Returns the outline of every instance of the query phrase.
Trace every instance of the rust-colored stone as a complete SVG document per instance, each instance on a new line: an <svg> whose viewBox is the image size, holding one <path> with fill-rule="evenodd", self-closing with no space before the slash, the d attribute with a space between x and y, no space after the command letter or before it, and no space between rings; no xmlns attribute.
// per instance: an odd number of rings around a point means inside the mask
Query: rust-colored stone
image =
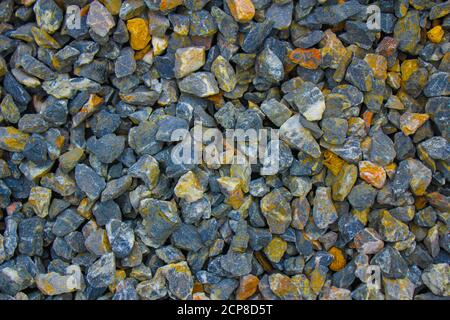
<svg viewBox="0 0 450 320"><path fill-rule="evenodd" d="M369 161L362 161L360 162L359 163L359 172L361 179L362 179L373 186L377 188L382 188L384 185L386 181L386 173L383 167L376 165L376 164Z"/></svg>
<svg viewBox="0 0 450 320"><path fill-rule="evenodd" d="M259 281L258 277L255 276L251 274L241 277L239 286L236 292L236 299L239 300L245 300L250 297L256 292L258 287Z"/></svg>
<svg viewBox="0 0 450 320"><path fill-rule="evenodd" d="M183 4L183 0L161 0L160 6L160 10L163 11L165 11L173 9L177 7L178 6Z"/></svg>
<svg viewBox="0 0 450 320"><path fill-rule="evenodd" d="M299 48L292 50L289 54L289 59L293 62L305 68L313 70L318 68L321 62L321 54L319 50L315 48L309 49L303 49Z"/></svg>

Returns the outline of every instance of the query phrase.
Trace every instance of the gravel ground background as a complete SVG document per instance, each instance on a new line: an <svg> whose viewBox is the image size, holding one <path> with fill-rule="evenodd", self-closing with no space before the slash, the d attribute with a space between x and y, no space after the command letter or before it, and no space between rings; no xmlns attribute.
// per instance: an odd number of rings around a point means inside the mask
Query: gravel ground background
<svg viewBox="0 0 450 320"><path fill-rule="evenodd" d="M158 299L321 300L406 299L448 299L450 292L449 271L450 175L450 54L449 49L450 1L432 0L84 0L0 0L0 299L154 300ZM223 133L233 129L270 133L271 141L259 161L251 162L258 150L196 134L216 130ZM221 155L220 161L176 162L173 155L182 149L187 160L195 158L187 148L194 144L208 154ZM279 170L271 173L267 159L273 157ZM234 152L245 161L232 162Z"/></svg>

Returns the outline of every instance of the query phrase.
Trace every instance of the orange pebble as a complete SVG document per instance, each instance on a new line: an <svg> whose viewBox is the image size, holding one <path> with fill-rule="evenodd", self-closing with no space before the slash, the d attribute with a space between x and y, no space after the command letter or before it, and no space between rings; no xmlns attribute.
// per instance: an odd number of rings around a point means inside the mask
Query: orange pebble
<svg viewBox="0 0 450 320"><path fill-rule="evenodd" d="M328 254L329 252L332 256L333 254L333 260L329 267L330 270L334 271L338 271L344 268L346 264L346 261L343 253L342 250L336 247L333 247L329 249Z"/></svg>
<svg viewBox="0 0 450 320"><path fill-rule="evenodd" d="M315 48L309 49L303 49L299 48L292 50L289 54L289 59L294 63L298 64L303 67L309 69L313 70L318 68L321 62L321 54L319 50Z"/></svg>
<svg viewBox="0 0 450 320"><path fill-rule="evenodd" d="M236 299L239 300L245 300L253 295L256 291L259 283L259 279L255 276L251 274L244 276L240 279L240 283L239 287L236 292Z"/></svg>

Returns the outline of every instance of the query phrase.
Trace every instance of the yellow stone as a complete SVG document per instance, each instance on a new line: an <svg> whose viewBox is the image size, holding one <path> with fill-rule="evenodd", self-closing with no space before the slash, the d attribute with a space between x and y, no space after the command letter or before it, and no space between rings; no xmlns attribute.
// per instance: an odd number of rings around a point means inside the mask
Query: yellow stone
<svg viewBox="0 0 450 320"><path fill-rule="evenodd" d="M0 149L12 152L22 152L27 142L28 142L29 136L27 133L23 133L19 130L15 128L10 126L11 127L0 127Z"/></svg>
<svg viewBox="0 0 450 320"><path fill-rule="evenodd" d="M406 82L413 73L418 70L419 66L419 61L416 59L411 59L409 60L405 60L401 65L402 82Z"/></svg>
<svg viewBox="0 0 450 320"><path fill-rule="evenodd" d="M446 53L445 53L442 59L441 60L440 65L442 66L446 66L450 65L450 51Z"/></svg>
<svg viewBox="0 0 450 320"><path fill-rule="evenodd" d="M283 274L279 273L274 273L269 276L269 284L270 288L274 294L283 300L300 300L300 293L296 286L289 277Z"/></svg>
<svg viewBox="0 0 450 320"><path fill-rule="evenodd" d="M75 127L79 125L99 108L96 108L101 105L104 101L102 97L98 96L95 94L91 94L88 100L83 106L79 112L72 118L73 127Z"/></svg>
<svg viewBox="0 0 450 320"><path fill-rule="evenodd" d="M367 208L365 209L360 210L356 209L352 209L351 214L357 218L363 225L367 225L369 212L370 212L370 208Z"/></svg>
<svg viewBox="0 0 450 320"><path fill-rule="evenodd" d="M324 33L324 36L320 43L321 51L322 61L327 61L331 60L330 68L337 69L347 54L347 50L340 40L336 35L331 29L327 29Z"/></svg>
<svg viewBox="0 0 450 320"><path fill-rule="evenodd" d="M175 55L175 61L174 70L176 78L182 78L195 71L201 68L205 63L205 49L202 47L186 47L184 48L180 48L176 50Z"/></svg>
<svg viewBox="0 0 450 320"><path fill-rule="evenodd" d="M392 72L401 72L400 62L399 59L396 59L393 65L388 68L389 71Z"/></svg>
<svg viewBox="0 0 450 320"><path fill-rule="evenodd" d="M384 80L387 78L387 61L385 57L381 55L373 54L370 53L365 56L364 59L368 64L372 70L375 77L375 78L379 79Z"/></svg>
<svg viewBox="0 0 450 320"><path fill-rule="evenodd" d="M203 197L204 190L194 172L188 171L187 173L180 177L177 184L174 189L175 194L176 196L185 200L188 202L193 202L198 200Z"/></svg>
<svg viewBox="0 0 450 320"><path fill-rule="evenodd" d="M419 159L425 164L434 172L437 170L436 163L429 155L425 150L422 145L418 144L416 149Z"/></svg>
<svg viewBox="0 0 450 320"><path fill-rule="evenodd" d="M254 253L254 255L257 261L262 267L265 272L271 272L272 270L273 269L271 264L267 259L261 252L262 251L258 251Z"/></svg>
<svg viewBox="0 0 450 320"><path fill-rule="evenodd" d="M393 95L389 98L389 108L391 109L400 110L404 110L405 108L405 107L401 100L397 96Z"/></svg>
<svg viewBox="0 0 450 320"><path fill-rule="evenodd" d="M222 192L227 198L225 202L226 203L232 206L235 211L240 208L244 201L244 195L241 186L241 179L232 177L222 177L217 180Z"/></svg>
<svg viewBox="0 0 450 320"><path fill-rule="evenodd" d="M153 62L153 52L151 50L151 45L148 45L143 49L135 52L134 58L136 61L144 59L145 56L150 52L152 57L151 62Z"/></svg>
<svg viewBox="0 0 450 320"><path fill-rule="evenodd" d="M153 36L151 40L153 50L153 54L154 56L158 56L162 54L166 49L168 45L168 36L160 37Z"/></svg>
<svg viewBox="0 0 450 320"><path fill-rule="evenodd" d="M399 279L390 279L383 276L382 278L383 282L383 287L385 288L389 286L394 289L391 290L399 293L394 296L392 296L388 294L386 294L386 300L412 300L414 293L414 286L411 282L408 277L403 278ZM387 291L390 292L392 291Z"/></svg>
<svg viewBox="0 0 450 320"><path fill-rule="evenodd" d="M237 22L244 23L251 21L255 15L255 8L251 0L226 0L226 2L228 6L233 17Z"/></svg>
<svg viewBox="0 0 450 320"><path fill-rule="evenodd" d="M51 200L52 192L50 189L43 187L37 186L32 188L31 188L29 197L28 202L31 206L36 215L42 218L47 217Z"/></svg>
<svg viewBox="0 0 450 320"><path fill-rule="evenodd" d="M287 248L287 242L285 241L281 238L277 236L276 235L264 249L264 252L270 261L277 263L280 261L284 254Z"/></svg>
<svg viewBox="0 0 450 320"><path fill-rule="evenodd" d="M415 206L416 210L421 210L425 208L428 202L425 196L417 196L419 197L415 197Z"/></svg>
<svg viewBox="0 0 450 320"><path fill-rule="evenodd" d="M434 43L440 43L442 40L444 36L444 32L443 28L439 25L437 26L436 26L427 32L427 36L430 41Z"/></svg>
<svg viewBox="0 0 450 320"><path fill-rule="evenodd" d="M47 32L36 27L32 27L31 30L34 39L37 45L40 47L48 49L57 49L61 48L60 44L50 35Z"/></svg>
<svg viewBox="0 0 450 320"><path fill-rule="evenodd" d="M324 159L323 164L330 170L333 175L337 176L346 162L338 156L332 152L328 150L325 150L324 155Z"/></svg>
<svg viewBox="0 0 450 320"><path fill-rule="evenodd" d="M206 300L210 300L210 298L208 298L204 292L195 292L197 293L193 293L192 298L192 300L197 301Z"/></svg>
<svg viewBox="0 0 450 320"><path fill-rule="evenodd" d="M400 116L400 128L405 135L408 136L415 133L417 130L419 128L428 120L430 116L427 114L414 113L408 112L406 112Z"/></svg>
<svg viewBox="0 0 450 320"><path fill-rule="evenodd" d="M27 172L26 176L28 180L32 180L34 181L40 178L41 178L48 173L51 169L53 165L53 162L49 162L44 164L45 165L37 165L33 162L32 161L22 162L23 168L20 168Z"/></svg>
<svg viewBox="0 0 450 320"><path fill-rule="evenodd" d="M120 10L120 8L122 5L122 0L99 0L112 15L118 15Z"/></svg>
<svg viewBox="0 0 450 320"><path fill-rule="evenodd" d="M149 32L149 28L147 23L144 19L140 18L134 18L127 21L127 28L130 34L130 43L131 47L135 50L140 50L145 48L151 40L151 36Z"/></svg>
<svg viewBox="0 0 450 320"><path fill-rule="evenodd" d="M359 135L365 134L365 123L363 119L359 117L350 117L348 120L348 127L347 134L348 136L356 134Z"/></svg>
<svg viewBox="0 0 450 320"><path fill-rule="evenodd" d="M318 294L321 290L324 284L325 284L326 276L321 273L320 272L317 267L311 272L310 277L310 284L312 291L316 294Z"/></svg>

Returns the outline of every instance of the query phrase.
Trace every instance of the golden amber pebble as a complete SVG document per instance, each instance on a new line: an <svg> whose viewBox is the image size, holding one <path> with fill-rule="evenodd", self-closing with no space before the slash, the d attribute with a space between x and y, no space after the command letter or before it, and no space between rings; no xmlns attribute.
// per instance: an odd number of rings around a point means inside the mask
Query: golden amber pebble
<svg viewBox="0 0 450 320"><path fill-rule="evenodd" d="M88 3L87 5L81 8L80 12L80 16L82 17L87 16L87 15L89 11L90 6Z"/></svg>
<svg viewBox="0 0 450 320"><path fill-rule="evenodd" d="M148 45L143 49L135 52L134 57L135 61L142 60L147 53L150 52L152 46Z"/></svg>
<svg viewBox="0 0 450 320"><path fill-rule="evenodd" d="M257 252L255 252L254 255L259 264L260 264L265 272L269 272L272 271L272 266L271 264L265 256L259 251Z"/></svg>
<svg viewBox="0 0 450 320"><path fill-rule="evenodd" d="M203 286L199 281L195 281L193 287L192 293L194 294L195 293L203 292Z"/></svg>
<svg viewBox="0 0 450 320"><path fill-rule="evenodd" d="M393 65L388 68L389 71L392 72L401 72L400 62L399 59L396 59Z"/></svg>
<svg viewBox="0 0 450 320"><path fill-rule="evenodd" d="M352 209L351 214L359 220L363 225L367 225L369 212L370 212L370 208L365 208L367 209L360 209L362 210L356 209Z"/></svg>
<svg viewBox="0 0 450 320"><path fill-rule="evenodd" d="M364 58L364 59L368 64L372 70L375 77L375 78L379 79L384 80L387 78L387 61L385 57L381 55L373 54L367 54Z"/></svg>
<svg viewBox="0 0 450 320"><path fill-rule="evenodd" d="M415 198L415 206L416 210L421 210L426 207L426 206L428 202L425 196L418 196L416 197Z"/></svg>
<svg viewBox="0 0 450 320"><path fill-rule="evenodd" d="M214 103L214 106L218 108L222 107L225 103L225 101L223 97L223 92L219 92L218 94L209 96L204 99L206 99Z"/></svg>
<svg viewBox="0 0 450 320"><path fill-rule="evenodd" d="M241 179L232 177L222 177L217 180L223 193L227 198L224 202L232 206L234 210L238 210L244 201L244 195L241 186Z"/></svg>
<svg viewBox="0 0 450 320"><path fill-rule="evenodd" d="M338 156L332 152L328 150L325 150L324 155L324 164L332 173L332 174L336 176L340 171L346 162Z"/></svg>
<svg viewBox="0 0 450 320"><path fill-rule="evenodd" d="M151 40L151 36L149 32L149 28L147 23L144 19L140 18L134 18L127 21L127 28L130 34L130 44L133 50L140 50L145 48Z"/></svg>
<svg viewBox="0 0 450 320"><path fill-rule="evenodd" d="M180 177L174 189L174 192L177 197L185 200L188 202L193 202L198 200L203 197L204 189L194 172L189 171Z"/></svg>
<svg viewBox="0 0 450 320"><path fill-rule="evenodd" d="M226 0L226 2L228 6L233 17L237 22L244 23L251 21L255 15L255 8L251 0Z"/></svg>
<svg viewBox="0 0 450 320"><path fill-rule="evenodd" d="M440 43L442 40L444 36L444 32L443 28L439 25L437 26L436 26L427 32L427 36L430 41L434 43Z"/></svg>
<svg viewBox="0 0 450 320"><path fill-rule="evenodd" d="M29 138L29 134L21 132L21 131L11 126L7 127L0 127L0 149L12 152L22 152L24 149L27 142Z"/></svg>
<svg viewBox="0 0 450 320"><path fill-rule="evenodd" d="M241 277L239 286L236 292L236 299L239 300L245 300L250 297L256 292L258 287L259 281L258 277L255 276L251 274L248 274L248 275Z"/></svg>
<svg viewBox="0 0 450 320"><path fill-rule="evenodd" d="M346 263L345 257L342 250L336 247L333 247L329 249L328 253L329 253L333 256L333 260L329 267L330 270L334 271L338 271L345 267Z"/></svg>
<svg viewBox="0 0 450 320"><path fill-rule="evenodd" d="M419 66L419 61L416 59L411 59L409 60L405 60L401 65L402 82L406 82L413 73L418 70Z"/></svg>
<svg viewBox="0 0 450 320"><path fill-rule="evenodd" d="M413 113L409 112L405 112L400 118L400 128L405 135L407 136L415 133L417 130L419 128L428 120L430 116L427 114Z"/></svg>
<svg viewBox="0 0 450 320"><path fill-rule="evenodd" d="M312 244L313 248L313 249L318 251L322 250L322 246L319 240L310 240Z"/></svg>
<svg viewBox="0 0 450 320"><path fill-rule="evenodd" d="M279 262L283 256L287 248L287 242L277 236L276 235L264 249L264 252L269 260L275 263Z"/></svg>
<svg viewBox="0 0 450 320"><path fill-rule="evenodd" d="M320 292L324 285L326 280L326 275L319 271L319 269L317 267L311 272L310 277L310 287L313 293L314 292L316 295Z"/></svg>

